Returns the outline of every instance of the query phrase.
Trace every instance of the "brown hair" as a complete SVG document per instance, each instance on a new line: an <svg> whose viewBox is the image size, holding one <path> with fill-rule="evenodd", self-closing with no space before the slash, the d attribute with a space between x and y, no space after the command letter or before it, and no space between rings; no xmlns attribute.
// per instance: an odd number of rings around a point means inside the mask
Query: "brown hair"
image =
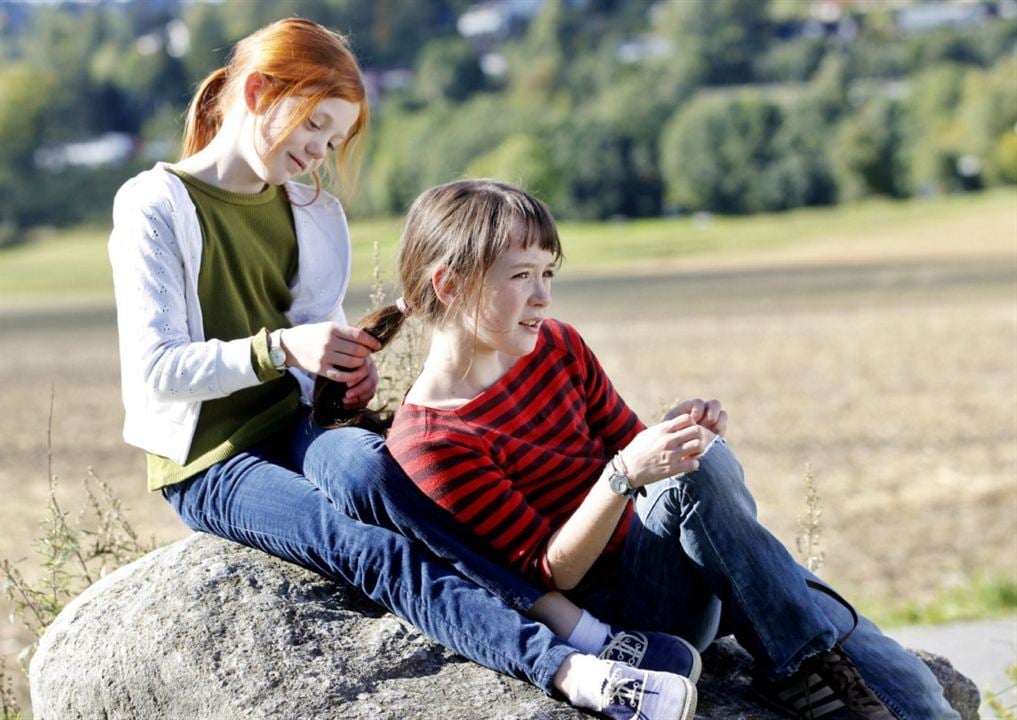
<svg viewBox="0 0 1017 720"><path fill-rule="evenodd" d="M191 156L206 146L220 129L229 103L238 96L245 77L252 72L260 73L267 81L259 100L258 113L271 113L285 99L295 97L302 99L291 116L289 124L276 141L276 145L308 119L320 102L329 98L339 98L359 105L359 115L336 154L334 168L343 179L351 181L350 159L355 148L360 143L369 118L368 101L361 72L345 38L313 22L297 18L288 18L267 25L238 42L226 66L211 73L200 84L188 108L184 130L182 158ZM315 184L320 190L320 178L313 172Z"/></svg>
<svg viewBox="0 0 1017 720"><path fill-rule="evenodd" d="M395 336L408 313L420 316L426 323L437 324L445 320L450 310L439 299L432 284L432 274L436 268L443 267L449 280L455 282L459 289L457 301L462 308L477 307L487 272L501 254L518 242L524 250L534 245L553 254L556 263L564 259L560 241L551 213L543 203L521 189L491 179L456 181L432 188L420 195L410 208L399 245L398 264L406 311L394 305L379 308L358 322L358 326L376 337L384 346ZM370 411L351 412L343 410L342 399L346 386L318 376L315 387L313 418L322 426L357 425L382 433L391 425L391 414L381 416Z"/></svg>

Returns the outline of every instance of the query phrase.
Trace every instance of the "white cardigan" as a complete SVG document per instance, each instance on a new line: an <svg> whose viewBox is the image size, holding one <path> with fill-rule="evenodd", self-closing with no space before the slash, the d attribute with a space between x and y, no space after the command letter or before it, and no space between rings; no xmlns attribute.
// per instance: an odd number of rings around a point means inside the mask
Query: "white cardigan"
<svg viewBox="0 0 1017 720"><path fill-rule="evenodd" d="M116 194L113 210L114 225L109 244L116 302L121 364L121 382L125 414L124 439L131 444L181 464L186 463L202 401L222 397L259 383L251 358L252 337L226 341L205 339L197 289L203 242L196 211L183 182L161 163L126 182ZM350 277L351 250L346 218L338 199L324 192L311 204L314 188L291 182L284 186L292 205L298 249L298 268L292 287L293 303L286 315L292 325L329 320L346 324L342 303ZM298 369L289 370L300 382L304 402L309 404L314 377Z"/></svg>

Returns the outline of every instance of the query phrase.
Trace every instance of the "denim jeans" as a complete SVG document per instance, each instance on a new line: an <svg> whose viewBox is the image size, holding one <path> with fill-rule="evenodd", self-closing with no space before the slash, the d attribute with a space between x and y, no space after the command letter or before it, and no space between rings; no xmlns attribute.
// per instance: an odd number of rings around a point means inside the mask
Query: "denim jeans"
<svg viewBox="0 0 1017 720"><path fill-rule="evenodd" d="M699 470L682 477L666 479L648 486L647 496L636 499L636 515L624 548L622 576L616 590L583 600L613 622L680 635L703 648L712 641L718 620L755 659L760 670L775 678L792 673L805 658L828 649L852 627L851 614L831 597L806 587L805 578L815 579L756 518L756 505L744 481L742 468L726 443L717 442L701 460ZM944 700L942 689L928 667L863 617L843 647L867 683L900 720L959 720L959 716Z"/></svg>
<svg viewBox="0 0 1017 720"><path fill-rule="evenodd" d="M461 542L451 526L418 491L388 455L379 436L354 428L321 431L311 426L304 411L295 423L293 435L275 438L239 454L182 483L166 487L162 492L188 527L239 542L361 589L366 595L455 652L492 669L529 682L550 694L555 673L566 657L576 651L558 640L546 626L527 620L510 604L525 611L541 593L512 573L477 555Z"/></svg>

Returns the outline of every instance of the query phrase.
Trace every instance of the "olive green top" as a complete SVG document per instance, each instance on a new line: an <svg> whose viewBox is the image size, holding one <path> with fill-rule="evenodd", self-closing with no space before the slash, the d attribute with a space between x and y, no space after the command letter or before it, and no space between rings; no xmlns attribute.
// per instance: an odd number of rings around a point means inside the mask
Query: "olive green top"
<svg viewBox="0 0 1017 720"><path fill-rule="evenodd" d="M298 252L291 207L283 188L272 186L257 194L236 194L217 188L178 170L170 170L183 181L196 208L202 235L202 259L197 282L205 338L225 341L252 336L251 362L263 383L202 404L187 461L183 466L159 455L148 454L148 486L151 491L187 479L289 427L299 407L300 389L293 375L275 370L268 356L268 332L291 326L285 315L293 300L289 286L297 270Z"/></svg>

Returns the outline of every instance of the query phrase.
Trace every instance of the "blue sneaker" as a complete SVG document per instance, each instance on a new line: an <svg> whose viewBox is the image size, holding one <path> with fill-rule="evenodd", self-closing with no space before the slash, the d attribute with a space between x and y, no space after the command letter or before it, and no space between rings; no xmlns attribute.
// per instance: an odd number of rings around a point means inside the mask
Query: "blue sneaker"
<svg viewBox="0 0 1017 720"><path fill-rule="evenodd" d="M693 720L697 703L696 687L686 677L665 673L642 670L620 663L614 663L601 691L602 704L601 715L612 720Z"/></svg>
<svg viewBox="0 0 1017 720"><path fill-rule="evenodd" d="M697 682L701 673L701 658L695 647L680 637L657 632L649 632L616 631L612 627L612 634L604 648L599 654L598 658L622 663L639 669L675 674L688 678L693 683Z"/></svg>

